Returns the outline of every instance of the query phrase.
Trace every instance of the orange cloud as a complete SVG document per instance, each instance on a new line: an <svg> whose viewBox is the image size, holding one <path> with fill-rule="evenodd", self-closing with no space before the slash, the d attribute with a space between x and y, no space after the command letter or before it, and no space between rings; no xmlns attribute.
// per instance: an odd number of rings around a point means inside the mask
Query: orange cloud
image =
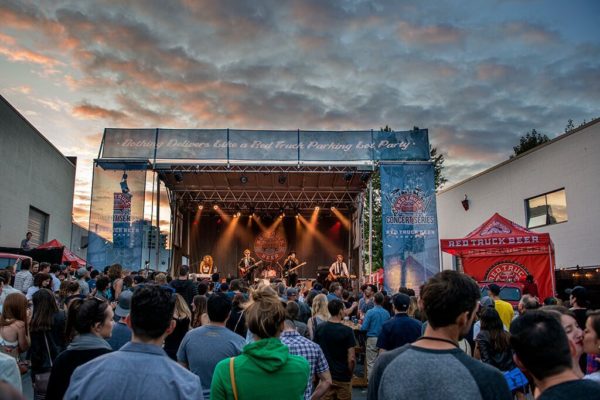
<svg viewBox="0 0 600 400"><path fill-rule="evenodd" d="M514 72L514 68L510 67L510 66L493 63L483 63L477 66L477 78L480 80L490 80L503 78Z"/></svg>
<svg viewBox="0 0 600 400"><path fill-rule="evenodd" d="M116 110L112 110L101 107L84 102L76 106L72 109L73 114L79 118L84 119L107 119L116 121L124 119L128 117L126 113Z"/></svg>
<svg viewBox="0 0 600 400"><path fill-rule="evenodd" d="M0 46L0 54L6 56L8 60L16 62L27 62L41 65L51 67L58 65L63 65L63 63L55 59L33 51L25 49L12 49L4 46Z"/></svg>
<svg viewBox="0 0 600 400"><path fill-rule="evenodd" d="M398 34L402 40L409 43L420 44L436 45L455 44L461 41L463 37L463 32L457 28L450 25L441 25L419 26L403 21L398 24Z"/></svg>
<svg viewBox="0 0 600 400"><path fill-rule="evenodd" d="M533 43L550 43L559 40L559 36L556 32L548 30L540 26L525 22L509 22L504 25L503 30L506 35L520 38L526 42Z"/></svg>

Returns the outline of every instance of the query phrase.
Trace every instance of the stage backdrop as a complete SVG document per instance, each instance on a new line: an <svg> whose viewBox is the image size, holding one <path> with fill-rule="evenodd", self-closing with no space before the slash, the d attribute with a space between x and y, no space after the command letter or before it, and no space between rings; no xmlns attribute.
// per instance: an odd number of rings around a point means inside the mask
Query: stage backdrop
<svg viewBox="0 0 600 400"><path fill-rule="evenodd" d="M380 164L383 230L384 282L385 289L395 293L401 286L416 289L431 276L439 271L439 251L433 163L413 164L385 164Z"/></svg>

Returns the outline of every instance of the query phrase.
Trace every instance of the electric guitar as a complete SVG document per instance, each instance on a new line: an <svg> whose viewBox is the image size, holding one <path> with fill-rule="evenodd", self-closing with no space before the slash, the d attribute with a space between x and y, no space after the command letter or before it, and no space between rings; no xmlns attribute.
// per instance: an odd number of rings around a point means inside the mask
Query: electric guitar
<svg viewBox="0 0 600 400"><path fill-rule="evenodd" d="M237 267L239 268L240 276L243 278L245 278L247 274L251 272L252 270L264 262L261 260L254 264L246 268L247 267Z"/></svg>
<svg viewBox="0 0 600 400"><path fill-rule="evenodd" d="M304 262L284 272L284 277L286 277L287 278L290 273L299 268L307 264L307 262Z"/></svg>

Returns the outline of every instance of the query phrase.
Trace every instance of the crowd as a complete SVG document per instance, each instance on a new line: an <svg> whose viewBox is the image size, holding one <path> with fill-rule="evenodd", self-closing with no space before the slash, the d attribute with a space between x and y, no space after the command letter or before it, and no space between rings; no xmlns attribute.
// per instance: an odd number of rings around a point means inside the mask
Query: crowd
<svg viewBox="0 0 600 400"><path fill-rule="evenodd" d="M288 287L282 282L260 281L249 287L239 279L221 280L217 273L209 280L198 281L190 278L188 266L182 266L176 279L161 273L124 270L118 263L99 271L81 268L74 271L45 263L31 265L25 259L19 272L0 270L0 399L22 399L22 374L31 373L35 399L181 398L212 399L351 399L353 378L359 363L368 377L368 399L519 399L531 396L540 399L600 399L600 311L588 310L587 290L578 286L569 291L570 300L562 305L556 298L538 300L532 281L515 314L511 305L499 298L500 288L492 283L483 299L478 285L468 276L452 271L444 271L429 279L418 291L406 287L391 295L373 285L362 285L356 296L335 282L325 289L321 285Z"/></svg>

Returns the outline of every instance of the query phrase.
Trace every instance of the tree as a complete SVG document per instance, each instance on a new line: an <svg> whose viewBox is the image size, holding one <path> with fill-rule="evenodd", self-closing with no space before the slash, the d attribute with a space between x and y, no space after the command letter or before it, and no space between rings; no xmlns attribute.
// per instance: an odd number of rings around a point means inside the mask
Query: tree
<svg viewBox="0 0 600 400"><path fill-rule="evenodd" d="M528 151L550 140L548 136L537 132L536 129L532 129L531 131L526 133L525 135L521 136L519 145L513 147L514 153L510 158L512 158L518 155Z"/></svg>
<svg viewBox="0 0 600 400"><path fill-rule="evenodd" d="M575 128L574 123L572 119L569 119L566 126L564 132L565 130L565 134L566 133L574 129Z"/></svg>
<svg viewBox="0 0 600 400"><path fill-rule="evenodd" d="M370 270L373 272L383 267L383 252L382 229L381 183L379 171L375 170L371 177L371 181L373 188L373 205L372 250L372 264ZM444 185L447 181L446 177L443 174L444 164L444 154L437 154L437 148L430 146L430 159L434 164L434 182L436 191ZM369 198L367 193L363 202L364 223L363 226L363 242L364 244L363 261L366 266L369 260L368 248L369 234ZM393 131L387 124L381 131L388 132ZM418 126L413 128L418 130Z"/></svg>

